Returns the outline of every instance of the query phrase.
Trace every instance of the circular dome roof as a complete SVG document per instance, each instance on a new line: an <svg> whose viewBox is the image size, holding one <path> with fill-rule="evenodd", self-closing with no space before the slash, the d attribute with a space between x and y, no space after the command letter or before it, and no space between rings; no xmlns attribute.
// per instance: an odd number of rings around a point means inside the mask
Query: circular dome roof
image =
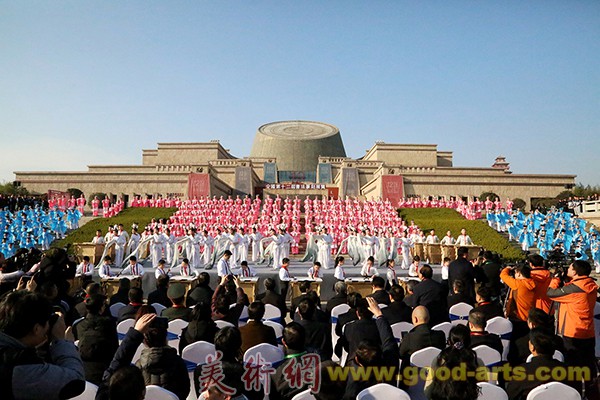
<svg viewBox="0 0 600 400"><path fill-rule="evenodd" d="M345 151L339 129L332 125L320 122L308 121L282 121L266 124L258 128L249 158L276 158L277 169L281 171L316 171L319 156L346 157Z"/></svg>

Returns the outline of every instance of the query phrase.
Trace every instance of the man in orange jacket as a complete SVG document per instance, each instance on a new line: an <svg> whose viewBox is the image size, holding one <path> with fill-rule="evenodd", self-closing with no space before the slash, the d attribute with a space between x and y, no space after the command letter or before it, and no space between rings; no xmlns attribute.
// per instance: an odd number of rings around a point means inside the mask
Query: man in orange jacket
<svg viewBox="0 0 600 400"><path fill-rule="evenodd" d="M598 287L593 278L590 277L591 267L587 261L577 260L570 265L567 272L570 281L561 287L561 281L557 278L553 279L547 291L548 298L559 304L558 315L558 334L563 336L566 352L566 362L570 365L581 366L590 368L591 380L596 376L594 312Z"/></svg>
<svg viewBox="0 0 600 400"><path fill-rule="evenodd" d="M529 333L529 329L527 322L529 310L535 307L535 282L531 277L531 271L528 265L519 265L516 267L508 267L503 269L500 274L500 279L511 289L506 300L506 317L513 323L513 328L510 340L509 357L509 361L512 360L516 350L515 344L517 340ZM511 271L514 271L514 276L511 276Z"/></svg>
<svg viewBox="0 0 600 400"><path fill-rule="evenodd" d="M536 302L535 307L540 309L549 314L552 305L552 301L548 297L546 293L551 280L551 275L547 268L544 265L544 258L538 254L532 254L527 257L527 260L531 269L531 277L535 282L535 294Z"/></svg>

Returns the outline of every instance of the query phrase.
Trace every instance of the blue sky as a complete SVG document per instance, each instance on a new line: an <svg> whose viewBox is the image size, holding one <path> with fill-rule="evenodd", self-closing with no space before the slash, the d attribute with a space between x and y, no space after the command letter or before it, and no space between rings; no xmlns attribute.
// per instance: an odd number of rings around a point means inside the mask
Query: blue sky
<svg viewBox="0 0 600 400"><path fill-rule="evenodd" d="M217 139L236 156L248 156L257 127L276 120L303 119L327 122L339 126L348 156L361 157L376 139L392 143L433 143L453 152L455 166L490 166L497 155L505 155L515 173L561 173L578 175L577 182L600 185L600 1L294 1L0 1L0 25L0 180L14 180L13 170L85 170L88 164L141 164L141 148L155 148L157 142L199 142Z"/></svg>

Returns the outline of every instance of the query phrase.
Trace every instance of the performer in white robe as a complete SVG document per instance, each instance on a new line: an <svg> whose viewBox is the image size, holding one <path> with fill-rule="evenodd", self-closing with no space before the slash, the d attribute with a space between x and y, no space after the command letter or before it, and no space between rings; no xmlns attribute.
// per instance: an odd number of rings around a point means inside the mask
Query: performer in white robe
<svg viewBox="0 0 600 400"><path fill-rule="evenodd" d="M202 238L204 247L201 256L200 260L202 265L206 266L211 262L213 245L214 245L214 238L208 234L208 230L204 230L202 234Z"/></svg>
<svg viewBox="0 0 600 400"><path fill-rule="evenodd" d="M123 262L124 253L126 244L127 244L126 236L124 235L118 235L118 231L115 237L115 265L120 268Z"/></svg>
<svg viewBox="0 0 600 400"><path fill-rule="evenodd" d="M164 247L165 245L165 256L166 262L169 266L171 264L175 253L175 245L176 239L169 228L168 227L165 231L164 236L165 242Z"/></svg>
<svg viewBox="0 0 600 400"><path fill-rule="evenodd" d="M401 249L402 256L403 258L402 262L401 269L409 269L411 262L411 257L410 250L414 245L410 239L406 237L406 233L405 231L401 233L401 236L398 240L398 244Z"/></svg>
<svg viewBox="0 0 600 400"><path fill-rule="evenodd" d="M334 239L328 233L327 228L323 228L320 235L315 235L314 237L317 242L318 251L317 258L321 265L325 269L331 269L331 246Z"/></svg>
<svg viewBox="0 0 600 400"><path fill-rule="evenodd" d="M159 262L163 257L163 249L165 238L159 231L156 227L153 232L151 248L151 252L152 262L153 268L157 268Z"/></svg>
<svg viewBox="0 0 600 400"><path fill-rule="evenodd" d="M140 242L141 238L141 237L138 232L138 228L133 228L132 231L129 241L127 251L128 255L129 254L133 253L137 248Z"/></svg>
<svg viewBox="0 0 600 400"><path fill-rule="evenodd" d="M260 242L263 237L256 227L255 226L252 230L253 232L250 236L251 243L252 249L252 261L255 263L259 261L261 256L261 253Z"/></svg>

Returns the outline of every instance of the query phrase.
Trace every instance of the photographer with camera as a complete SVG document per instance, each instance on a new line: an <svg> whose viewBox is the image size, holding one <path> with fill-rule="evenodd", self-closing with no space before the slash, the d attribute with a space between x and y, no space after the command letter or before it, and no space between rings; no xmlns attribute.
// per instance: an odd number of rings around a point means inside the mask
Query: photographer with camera
<svg viewBox="0 0 600 400"><path fill-rule="evenodd" d="M78 351L73 343L65 340L65 322L62 315L55 314L49 301L42 295L24 290L17 290L7 295L0 305L0 367L0 399L31 399L35 398L54 399L75 397L85 390L85 378L84 367ZM37 354L36 349L49 341L48 356L50 362L46 362Z"/></svg>
<svg viewBox="0 0 600 400"><path fill-rule="evenodd" d="M596 376L594 310L598 288L594 279L589 276L591 272L591 266L587 261L577 260L572 262L567 271L566 276L570 280L567 284L557 277L553 278L547 291L548 298L558 304L558 334L562 336L567 353L566 360L569 365L589 367L592 379Z"/></svg>
<svg viewBox="0 0 600 400"><path fill-rule="evenodd" d="M543 310L544 312L549 313L552 305L552 301L548 297L546 293L552 278L549 270L545 266L545 261L543 257L537 254L531 254L527 257L527 261L531 269L531 277L535 282L535 292L536 302L535 307Z"/></svg>
<svg viewBox="0 0 600 400"><path fill-rule="evenodd" d="M529 330L527 323L528 314L530 309L535 307L536 298L535 297L535 282L531 277L531 270L528 265L522 264L505 267L499 275L502 280L509 288L505 304L505 315L513 324L510 347L511 346L510 354L514 349L514 344L516 340L528 334Z"/></svg>

